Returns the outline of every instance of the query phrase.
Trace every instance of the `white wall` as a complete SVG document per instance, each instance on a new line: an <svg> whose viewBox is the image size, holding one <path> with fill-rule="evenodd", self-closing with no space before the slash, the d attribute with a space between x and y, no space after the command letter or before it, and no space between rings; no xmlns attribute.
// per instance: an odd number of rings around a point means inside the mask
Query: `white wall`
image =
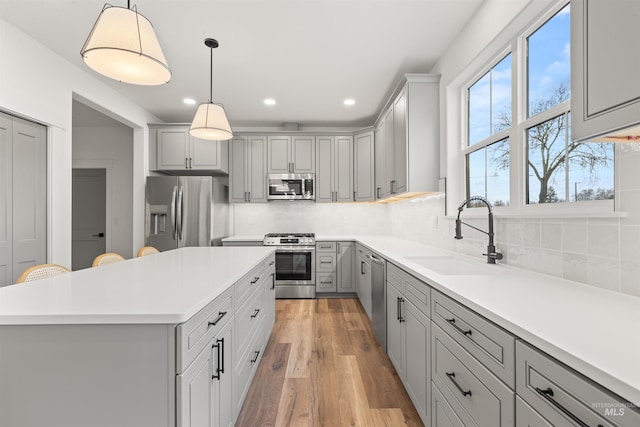
<svg viewBox="0 0 640 427"><path fill-rule="evenodd" d="M87 70L78 68L4 21L0 19L0 56L2 63L0 70L0 109L19 116L49 125L48 140L48 261L71 266L71 180L72 158L72 99L76 98L134 128L133 214L133 247L141 246L143 242L144 212L144 183L148 162L148 131L146 124L152 122L159 123L159 119L102 83Z"/></svg>
<svg viewBox="0 0 640 427"><path fill-rule="evenodd" d="M106 186L111 192L109 199L110 204L106 219L110 222L108 226L109 231L106 250L118 253L129 259L136 254L133 244L133 142L133 133L131 128L123 127L73 127L73 166L91 168L106 164L109 170L107 176L110 181Z"/></svg>

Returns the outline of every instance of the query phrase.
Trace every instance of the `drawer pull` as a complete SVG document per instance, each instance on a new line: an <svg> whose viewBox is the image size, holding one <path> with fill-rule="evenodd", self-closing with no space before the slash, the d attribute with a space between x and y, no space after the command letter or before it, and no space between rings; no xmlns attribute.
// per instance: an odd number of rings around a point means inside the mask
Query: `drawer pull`
<svg viewBox="0 0 640 427"><path fill-rule="evenodd" d="M215 326L219 323L219 321L227 314L226 310L225 312L219 312L218 316L215 320L211 321L208 322L208 327Z"/></svg>
<svg viewBox="0 0 640 427"><path fill-rule="evenodd" d="M554 394L553 390L549 387L543 390L535 386L535 391L539 394L555 407L577 424L581 427L589 427L589 425L585 423L563 406L554 399L553 398ZM596 427L603 427L601 423Z"/></svg>
<svg viewBox="0 0 640 427"><path fill-rule="evenodd" d="M271 287L270 289L273 290L275 289L275 273L271 273L272 282Z"/></svg>
<svg viewBox="0 0 640 427"><path fill-rule="evenodd" d="M224 338L216 339L216 344L212 344L212 349L215 348L217 349L217 363L216 374L212 375L212 379L216 379L220 380L222 372L224 374Z"/></svg>
<svg viewBox="0 0 640 427"><path fill-rule="evenodd" d="M257 361L259 357L260 351L254 351L254 358L250 361L252 364L256 362Z"/></svg>
<svg viewBox="0 0 640 427"><path fill-rule="evenodd" d="M472 335L472 330L468 330L466 331L459 327L455 322L455 318L451 318L453 319L446 319L446 321L450 323L454 328L464 335Z"/></svg>
<svg viewBox="0 0 640 427"><path fill-rule="evenodd" d="M260 309L254 309L254 313L249 317L253 318L257 317L258 313L259 315Z"/></svg>
<svg viewBox="0 0 640 427"><path fill-rule="evenodd" d="M472 395L471 391L464 391L460 386L455 380L455 373L453 372L449 373L447 372L446 374L456 387L462 394L464 396L470 396Z"/></svg>
<svg viewBox="0 0 640 427"><path fill-rule="evenodd" d="M270 261L268 265L271 266L275 264L275 261Z"/></svg>
<svg viewBox="0 0 640 427"><path fill-rule="evenodd" d="M254 277L254 279L249 283L252 285L258 282L260 278L261 277Z"/></svg>
<svg viewBox="0 0 640 427"><path fill-rule="evenodd" d="M402 315L402 304L405 300L401 297L397 297L397 320L401 323L405 322L405 320Z"/></svg>

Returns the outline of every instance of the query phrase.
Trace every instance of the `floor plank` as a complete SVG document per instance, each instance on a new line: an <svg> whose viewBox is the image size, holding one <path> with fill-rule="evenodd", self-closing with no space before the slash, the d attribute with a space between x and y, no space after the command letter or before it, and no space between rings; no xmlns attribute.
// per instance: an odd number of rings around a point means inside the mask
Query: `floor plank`
<svg viewBox="0 0 640 427"><path fill-rule="evenodd" d="M237 422L236 427L292 426L309 427L333 427L350 426L379 427L403 426L418 427L423 425L411 401L385 352L375 339L369 320L358 300L354 298L320 298L312 300L276 300L276 323Z"/></svg>

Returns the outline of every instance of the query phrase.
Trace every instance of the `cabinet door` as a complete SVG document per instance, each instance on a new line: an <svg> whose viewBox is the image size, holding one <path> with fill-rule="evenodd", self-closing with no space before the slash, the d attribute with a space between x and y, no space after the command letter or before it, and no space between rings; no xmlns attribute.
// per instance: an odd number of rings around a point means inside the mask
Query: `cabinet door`
<svg viewBox="0 0 640 427"><path fill-rule="evenodd" d="M330 136L317 137L316 146L316 177L315 182L316 198L316 202L332 202L334 193L334 165L333 160L335 156L335 152L334 137Z"/></svg>
<svg viewBox="0 0 640 427"><path fill-rule="evenodd" d="M355 256L355 243L351 242L338 242L337 253L338 258L337 265L337 292L355 292L355 277L353 268Z"/></svg>
<svg viewBox="0 0 640 427"><path fill-rule="evenodd" d="M394 103L393 127L394 153L393 162L394 166L393 171L393 184L392 193L401 193L407 191L407 103L406 92L402 92L396 99Z"/></svg>
<svg viewBox="0 0 640 427"><path fill-rule="evenodd" d="M335 138L334 176L334 181L335 201L342 202L350 202L354 201L353 186L353 138L349 136L340 136Z"/></svg>
<svg viewBox="0 0 640 427"><path fill-rule="evenodd" d="M189 169L213 170L217 170L221 172L228 172L228 162L226 159L228 152L228 141L223 141L207 140L191 137L190 140Z"/></svg>
<svg viewBox="0 0 640 427"><path fill-rule="evenodd" d="M320 293L321 292L336 292L336 273L316 273L316 292Z"/></svg>
<svg viewBox="0 0 640 427"><path fill-rule="evenodd" d="M220 368L220 372L212 372L219 378L214 378L213 405L213 427L232 427L234 424L234 408L232 388L233 370L232 356L233 342L233 322L228 322L228 325L222 329L216 339L216 344L218 347L213 349L214 352L213 369ZM219 350L221 353L219 359L217 353Z"/></svg>
<svg viewBox="0 0 640 427"><path fill-rule="evenodd" d="M385 132L384 141L384 149L385 151L384 156L385 180L382 184L381 197L387 197L392 194L391 182L395 180L395 173L394 169L395 165L394 161L395 151L394 128L394 119L393 121L394 113L393 108L390 108L385 117L384 134Z"/></svg>
<svg viewBox="0 0 640 427"><path fill-rule="evenodd" d="M267 202L267 175L266 171L267 163L267 138L264 136L250 136L248 140L250 155L247 167L247 181L249 185L247 188L249 194L248 200L252 202Z"/></svg>
<svg viewBox="0 0 640 427"><path fill-rule="evenodd" d="M212 362L214 350L211 346L207 346L200 354L183 374L177 375L177 413L178 427L193 427L212 426L213 419L212 406L214 385L212 381L213 371L213 366Z"/></svg>
<svg viewBox="0 0 640 427"><path fill-rule="evenodd" d="M315 173L315 136L298 136L291 139L291 160L294 173Z"/></svg>
<svg viewBox="0 0 640 427"><path fill-rule="evenodd" d="M190 136L187 128L164 128L162 129L157 129L157 168L160 170L175 170L186 169L188 165Z"/></svg>
<svg viewBox="0 0 640 427"><path fill-rule="evenodd" d="M387 181L386 174L386 166L385 162L386 150L385 143L386 145L385 136L385 123L383 119L374 133L374 151L375 165L374 170L375 182L374 195L376 200L383 197L383 190Z"/></svg>
<svg viewBox="0 0 640 427"><path fill-rule="evenodd" d="M231 203L246 202L247 198L248 178L247 163L250 155L249 150L249 144L246 137L236 137L231 140L230 152L229 191L229 198Z"/></svg>
<svg viewBox="0 0 640 427"><path fill-rule="evenodd" d="M418 412L423 420L427 420L431 417L430 408L430 320L417 308L409 302L405 302L403 308L404 324L406 336L405 346L406 374L405 386Z"/></svg>
<svg viewBox="0 0 640 427"><path fill-rule="evenodd" d="M290 142L291 138L287 136L269 136L267 146L267 159L268 165L267 167L268 173L290 173L292 170L290 154Z"/></svg>
<svg viewBox="0 0 640 427"><path fill-rule="evenodd" d="M405 307L401 307L402 303L402 298L400 292L387 281L387 353L397 372L402 381L405 377L404 362L404 331L403 324L400 320L400 311Z"/></svg>
<svg viewBox="0 0 640 427"><path fill-rule="evenodd" d="M356 136L354 146L354 185L355 201L371 201L375 200L375 196L374 189L375 185L374 170L375 161L374 150L374 135L372 131L368 133Z"/></svg>

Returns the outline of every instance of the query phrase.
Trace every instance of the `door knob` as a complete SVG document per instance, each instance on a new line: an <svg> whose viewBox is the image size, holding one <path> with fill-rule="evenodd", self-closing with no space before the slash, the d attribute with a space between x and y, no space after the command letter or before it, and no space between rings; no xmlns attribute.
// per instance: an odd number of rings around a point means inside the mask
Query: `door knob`
<svg viewBox="0 0 640 427"><path fill-rule="evenodd" d="M94 237L100 237L100 238L104 237L105 234L102 232L100 233L91 235Z"/></svg>

